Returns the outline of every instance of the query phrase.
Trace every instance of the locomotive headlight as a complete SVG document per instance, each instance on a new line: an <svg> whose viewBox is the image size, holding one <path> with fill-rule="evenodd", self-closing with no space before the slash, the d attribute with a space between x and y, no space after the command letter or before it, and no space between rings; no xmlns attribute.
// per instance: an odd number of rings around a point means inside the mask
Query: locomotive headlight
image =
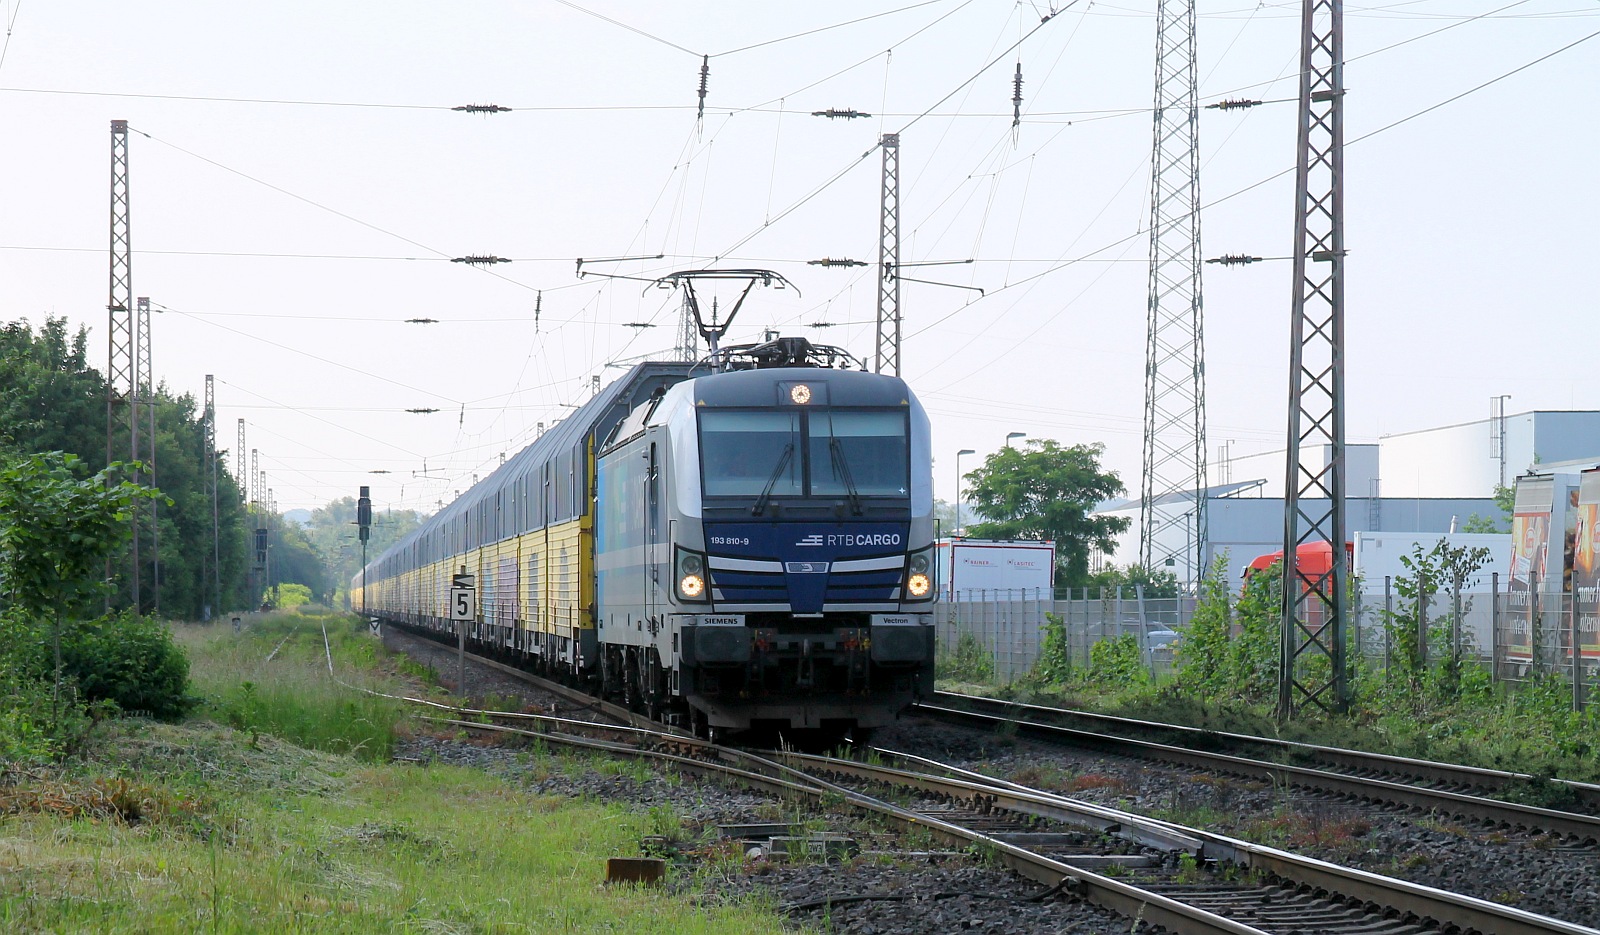
<svg viewBox="0 0 1600 935"><path fill-rule="evenodd" d="M798 405L806 405L812 400L812 390L807 384L794 384L790 389L790 397L792 402Z"/></svg>
<svg viewBox="0 0 1600 935"><path fill-rule="evenodd" d="M681 548L677 548L675 563L676 567L677 595L680 600L695 602L703 602L707 600L706 562L703 554Z"/></svg>
<svg viewBox="0 0 1600 935"><path fill-rule="evenodd" d="M932 562L931 550L923 549L910 555L907 562L904 588L906 599L915 601L930 600L934 592L931 574Z"/></svg>

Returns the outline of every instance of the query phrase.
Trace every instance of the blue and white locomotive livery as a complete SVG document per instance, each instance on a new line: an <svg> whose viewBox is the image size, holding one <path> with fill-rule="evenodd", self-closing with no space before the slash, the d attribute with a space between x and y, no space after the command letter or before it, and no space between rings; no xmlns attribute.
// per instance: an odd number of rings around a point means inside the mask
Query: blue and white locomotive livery
<svg viewBox="0 0 1600 935"><path fill-rule="evenodd" d="M443 633L452 632L444 597L451 573L476 573L481 601L468 635L478 647L539 671L561 674L704 734L768 728L836 735L883 726L932 688L934 659L932 486L928 416L900 378L831 366L841 355L784 337L722 358L728 372L706 373L686 363L642 363L367 567L365 605L377 617ZM352 584L353 607L363 599L360 576Z"/></svg>

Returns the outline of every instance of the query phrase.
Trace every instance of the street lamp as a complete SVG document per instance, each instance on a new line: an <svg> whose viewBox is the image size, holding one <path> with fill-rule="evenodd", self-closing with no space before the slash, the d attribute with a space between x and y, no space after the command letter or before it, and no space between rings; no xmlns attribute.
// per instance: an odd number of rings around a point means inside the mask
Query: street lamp
<svg viewBox="0 0 1600 935"><path fill-rule="evenodd" d="M955 502L955 521L952 535L960 535L960 521L961 474L960 467L960 460L963 456L975 454L973 449L962 449L956 453L956 467Z"/></svg>
<svg viewBox="0 0 1600 935"><path fill-rule="evenodd" d="M1011 441L1014 439L1026 438L1027 434L1023 432L1011 432L1006 436L1005 443L1005 447L1010 448L1011 446Z"/></svg>

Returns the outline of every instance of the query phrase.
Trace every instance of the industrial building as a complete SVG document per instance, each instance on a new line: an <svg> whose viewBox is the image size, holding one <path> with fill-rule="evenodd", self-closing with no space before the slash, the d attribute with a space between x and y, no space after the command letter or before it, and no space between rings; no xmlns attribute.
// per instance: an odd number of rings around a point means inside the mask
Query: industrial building
<svg viewBox="0 0 1600 935"><path fill-rule="evenodd" d="M1532 470L1547 471L1557 464L1580 468L1600 463L1600 411L1533 411L1381 437L1378 443L1346 445L1346 535L1353 541L1356 533L1443 533L1459 530L1474 516L1504 524L1504 513L1493 499L1496 486L1509 486L1517 476ZM1208 567L1218 555L1227 554L1230 579L1236 581L1254 557L1283 549L1285 454L1279 451L1219 458L1212 468L1213 485L1207 488L1208 535L1201 564ZM1151 549L1158 561L1185 583L1199 579L1193 529L1173 528ZM1138 562L1140 501L1136 498L1105 503L1094 515L1128 517L1130 524L1111 553L1097 556L1099 562L1125 565ZM1167 501L1195 501L1193 491L1169 495ZM1326 502L1306 501L1310 513L1326 510Z"/></svg>

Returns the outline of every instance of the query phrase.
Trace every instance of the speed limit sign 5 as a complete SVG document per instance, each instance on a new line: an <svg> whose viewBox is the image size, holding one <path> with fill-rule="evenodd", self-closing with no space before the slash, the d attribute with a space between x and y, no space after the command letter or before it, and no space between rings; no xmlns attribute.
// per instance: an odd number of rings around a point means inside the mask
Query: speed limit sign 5
<svg viewBox="0 0 1600 935"><path fill-rule="evenodd" d="M475 588L451 588L450 593L450 616L452 620L473 620L475 616Z"/></svg>

